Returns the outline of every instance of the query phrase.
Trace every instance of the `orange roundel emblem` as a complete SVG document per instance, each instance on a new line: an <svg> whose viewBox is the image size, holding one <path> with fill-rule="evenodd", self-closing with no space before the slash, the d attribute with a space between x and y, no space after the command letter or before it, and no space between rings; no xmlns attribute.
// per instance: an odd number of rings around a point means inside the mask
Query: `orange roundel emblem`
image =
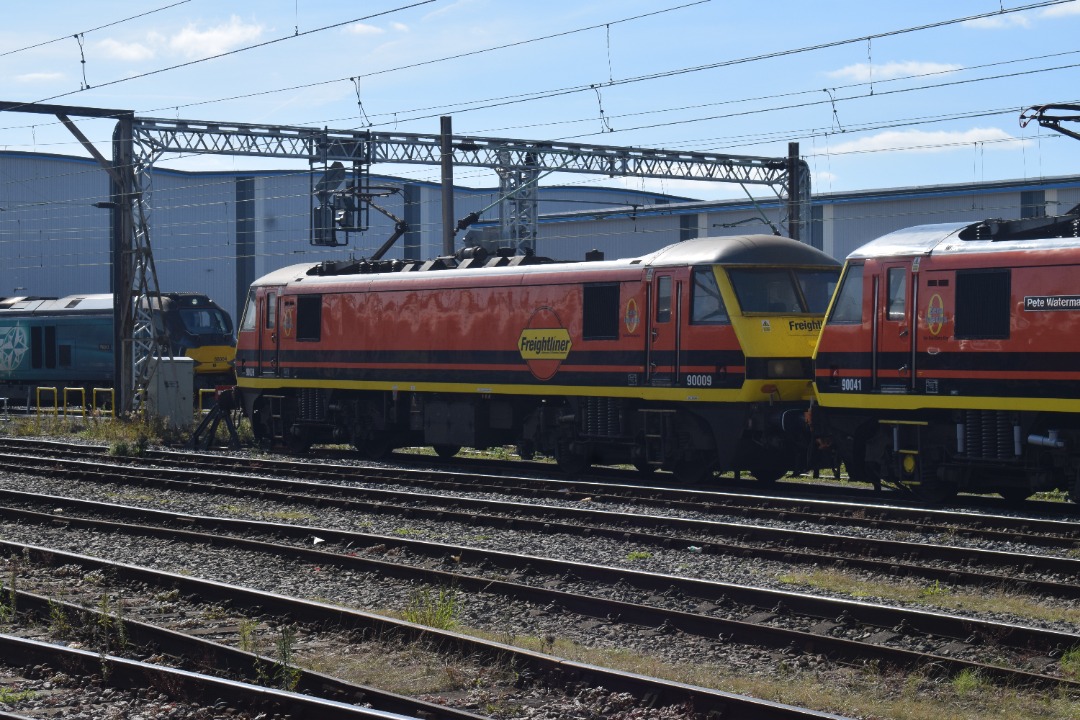
<svg viewBox="0 0 1080 720"><path fill-rule="evenodd" d="M283 330L285 337L291 337L294 325L293 310L292 306L286 306L284 310L282 324Z"/></svg>
<svg viewBox="0 0 1080 720"><path fill-rule="evenodd" d="M572 346L570 335L553 309L545 306L536 310L530 319L528 327L522 330L518 340L518 351L534 376L540 380L547 380L554 376L561 364L569 354Z"/></svg>
<svg viewBox="0 0 1080 720"><path fill-rule="evenodd" d="M640 317L635 298L631 298L627 303L624 319L624 323L628 334L633 335L639 325Z"/></svg>
<svg viewBox="0 0 1080 720"><path fill-rule="evenodd" d="M934 294L931 298L928 305L926 319L930 333L935 336L939 334L945 321L945 313L943 305L943 300L939 294Z"/></svg>

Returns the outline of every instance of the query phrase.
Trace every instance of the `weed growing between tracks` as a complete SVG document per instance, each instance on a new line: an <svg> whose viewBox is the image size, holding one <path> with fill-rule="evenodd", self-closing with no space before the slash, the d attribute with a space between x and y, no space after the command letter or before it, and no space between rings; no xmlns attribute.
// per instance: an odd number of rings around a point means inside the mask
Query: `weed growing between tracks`
<svg viewBox="0 0 1080 720"><path fill-rule="evenodd" d="M694 660L685 664L672 664L626 649L602 649L583 646L562 638L552 639L480 632L466 628L457 628L461 632L573 660L834 713L845 716L902 720L1037 720L1080 717L1080 698L1070 696L1066 691L1027 690L996 686L976 676L941 677L925 671L901 671L871 663L856 667L831 665L818 655L789 655L761 650L760 655L775 663L776 672L766 675L723 659L724 650L718 642L714 661ZM672 636L671 642L678 642L678 636Z"/></svg>
<svg viewBox="0 0 1080 720"><path fill-rule="evenodd" d="M952 588L937 581L926 584L903 580L892 582L876 578L870 579L859 574L828 569L821 569L811 572L795 572L779 576L777 580L797 587L807 587L861 600L884 600L916 605L924 605L943 610L983 613L1006 614L1030 620L1070 623L1080 631L1080 608L1075 603L1011 592L1007 588L997 589L986 588L980 589Z"/></svg>
<svg viewBox="0 0 1080 720"><path fill-rule="evenodd" d="M453 588L442 588L436 592L429 588L422 588L411 595L407 606L401 615L406 621L442 630L452 630L458 625L459 604L457 598L457 591Z"/></svg>
<svg viewBox="0 0 1080 720"><path fill-rule="evenodd" d="M184 445L188 439L185 433L170 426L166 418L148 418L138 415L123 416L114 418L94 411L87 415L55 415L51 413L23 416L14 416L0 428L0 434L18 437L50 438L72 438L87 442L108 445L110 454L116 456L139 456L151 445L164 446ZM236 421L238 436L244 445L253 445L254 437L247 419L242 417ZM223 444L228 442L227 430L220 425L215 441Z"/></svg>

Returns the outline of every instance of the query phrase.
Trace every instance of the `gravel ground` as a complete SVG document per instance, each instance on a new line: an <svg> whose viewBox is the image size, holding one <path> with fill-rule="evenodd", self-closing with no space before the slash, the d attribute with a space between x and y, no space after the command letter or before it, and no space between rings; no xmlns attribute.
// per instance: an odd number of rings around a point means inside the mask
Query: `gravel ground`
<svg viewBox="0 0 1080 720"><path fill-rule="evenodd" d="M79 484L77 493L66 481L0 472L0 486L38 494L71 495L186 514L259 519L498 550L791 591L793 586L779 579L793 570L791 565L630 544L608 539L543 534L314 508L302 510L263 499L218 497L175 491L146 490L115 484ZM776 679L778 667L823 686L858 686L861 669L837 667L818 655L786 654L658 630L645 631L625 624L568 617L555 608L537 607L492 595L464 595L458 599L460 625L482 630L498 640L529 637L568 642L617 654L640 654L674 666L714 667L742 678ZM373 611L403 610L418 591L415 586L366 574L288 561L253 553L221 551L174 542L49 527L0 523L0 536L146 566ZM612 712L601 713L595 698L578 695L579 710L548 702L526 703L520 711L530 718L680 718L676 709L650 710L629 707L629 700L605 697L602 704ZM756 522L761 525L896 540L895 532L865 528L832 528L801 522ZM960 612L986 620L1023 623L1078 634L1080 626L1063 622L1037 622L1007 613ZM949 536L950 542L988 549L1038 553L1043 550ZM740 518L663 510L661 514L738 523ZM1077 603L1042 598L1040 604L1075 610ZM604 503L603 509L642 513L642 506L618 507ZM901 692L893 677L881 691L884 695ZM941 542L941 533L928 533L921 541ZM870 597L861 601L897 604L889 599ZM532 501L581 507L581 502ZM799 590L828 594L808 587ZM919 537L902 538L919 543Z"/></svg>

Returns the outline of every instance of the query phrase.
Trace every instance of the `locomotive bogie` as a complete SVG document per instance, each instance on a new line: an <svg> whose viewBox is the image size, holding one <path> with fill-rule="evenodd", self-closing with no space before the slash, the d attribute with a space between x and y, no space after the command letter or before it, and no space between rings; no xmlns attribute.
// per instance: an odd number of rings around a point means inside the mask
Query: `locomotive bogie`
<svg viewBox="0 0 1080 720"><path fill-rule="evenodd" d="M837 451L854 479L917 486L927 498L942 499L958 492L995 493L1014 500L1048 489L1075 492L1080 457L1080 298L1073 293L1080 260L1075 218L1016 223L932 226L898 232L869 243L850 256L815 352L816 389L815 430L821 442Z"/></svg>
<svg viewBox="0 0 1080 720"><path fill-rule="evenodd" d="M306 439L295 447L336 437L350 438L361 449L429 445L445 457L464 447L516 446L523 456L550 455L568 472L578 472L593 464L632 464L646 473L662 467L686 479L705 478L718 469L745 469L772 476L805 467L809 435L804 425L783 420L791 414L802 417L811 387L810 354L839 265L813 248L771 236L690 240L644 258L607 262L524 264L508 267L429 271L333 274L324 266L294 266L253 284L238 344L237 379L258 435L270 444L300 433ZM326 393L325 413L307 409L311 392ZM270 411L263 396L276 398L277 413Z"/></svg>

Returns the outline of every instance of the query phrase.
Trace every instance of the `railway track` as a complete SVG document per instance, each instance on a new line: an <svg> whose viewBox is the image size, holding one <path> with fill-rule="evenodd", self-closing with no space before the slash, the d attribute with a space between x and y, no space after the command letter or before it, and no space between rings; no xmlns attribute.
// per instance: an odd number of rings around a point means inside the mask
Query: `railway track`
<svg viewBox="0 0 1080 720"><path fill-rule="evenodd" d="M1080 573L1076 530L1066 522L938 512L936 518L918 514L912 522L908 508L893 508L889 512L908 520L877 519L867 523L861 505L849 505L829 513L788 509L769 518L793 524L829 525L831 532L750 525L742 512L733 513L738 522L703 519L732 509L694 491L687 499L653 498L654 489L645 489L644 495L589 495L547 489L542 496L564 504L536 506L474 496L477 487L492 494L497 488L483 478L420 475L379 470L376 481L421 487L421 492L342 483L372 482L368 469L339 467L302 469L291 463L255 462L260 472L280 472L287 477L316 476L312 481L222 473L213 456L197 458L193 464L173 454L156 454L146 460L152 468L123 464L103 472L94 459L94 472L76 460L72 464L10 455L0 457L0 465L31 470L45 466L55 471L66 467L79 478L107 480L124 471L128 480L163 487L189 488L200 482L212 484L215 492L264 497L275 496L283 502L328 504L355 511L395 512L403 516L445 520L455 519L501 527L512 519L518 529L612 537L657 546L694 547L704 553L722 553L811 565L833 565L959 585L1014 588L1065 598L1080 598L1080 587L1073 581ZM849 527L927 535L929 529L948 540L990 540L1030 546L1027 551L1003 552L925 540L885 540L838 532ZM537 498L533 480L525 479L526 489L510 484L504 491ZM658 514L609 510L630 503L637 507L654 506ZM1002 520L1020 523L1011 532L982 526ZM74 458L99 457L79 450L65 453ZM243 463L227 458L224 465L237 471ZM672 510L697 516L681 517L666 514Z"/></svg>
<svg viewBox="0 0 1080 720"><path fill-rule="evenodd" d="M909 669L931 665L953 675L966 669L1014 686L1067 687L1080 692L1080 685L1060 676L1018 667L1036 661L1041 671L1047 658L1080 643L1080 636L941 614L622 569L383 536L338 532L327 528L190 516L46 496L25 495L22 502L52 509L42 514L0 506L0 516L20 522L61 523L67 527L163 537L172 541L258 551L305 560L321 567L331 564L357 572L479 593L499 594L540 608L711 638L778 649L820 653L845 663L876 662ZM418 563L388 562L359 556L357 550L374 548ZM988 664L962 658L985 652L988 644L1012 667ZM605 596L617 586L644 599L640 603ZM300 546L314 537L323 537L325 550ZM284 545L261 538L290 536L298 544ZM97 519L106 513L123 518L129 522L110 522ZM454 567L454 571L430 569L430 561ZM128 521L135 517L155 524L138 526ZM551 589L552 584L575 585L574 590ZM531 580L527 583L499 580L501 576ZM873 637L875 642L859 642L850 637ZM670 607L654 607L659 600Z"/></svg>
<svg viewBox="0 0 1080 720"><path fill-rule="evenodd" d="M746 587L681 577L646 580L646 573L554 563L550 558L508 556L478 548L314 527L195 517L192 513L171 511L157 514L141 507L142 533L172 533L217 527L213 543L225 543L225 535L255 543L254 534L299 549L319 536L321 554L308 558L310 563L386 562L382 555L394 556L393 566L350 570L388 577L416 571L407 581L466 589L484 587L570 624L593 623L610 631L637 624L660 636L719 638L725 645L743 644L791 658L816 656L842 663L871 663L908 668L929 665L945 675L968 671L1013 687L1055 687L1070 695L1074 682L1055 662L1080 639L1074 634L954 617L955 627L932 626L928 617L882 615L874 623L872 603L854 603L856 614L815 597L818 609L805 610L796 594L762 592L753 598ZM985 551L980 563L1000 568L997 574L956 569L956 558L928 560L923 543L889 543L838 535L823 545L820 532L786 530L770 538L768 528L689 517L709 513L708 503L675 498L666 490L647 489L618 502L566 490L566 485L520 487L513 478L462 479L459 487L445 479L395 476L392 471L351 468L316 469L336 474L312 483L231 473L199 456L213 482L181 467L180 458L166 453L119 464L95 450L88 460L25 461L23 472L74 473L95 480L90 486L119 481L132 493L139 487L159 488L162 495L213 493L278 503L284 508L306 506L320 515L375 513L402 519L526 533L560 533L630 543L703 558L726 553L749 559L771 558L783 562L830 562L880 571L887 564L898 574L979 583L1074 598L1075 558L1069 556L1074 540L1067 534L1029 520L1042 549L1057 546L1056 569L1033 565L1047 555ZM39 523L74 525L105 514L106 507L88 505L78 512L72 498L38 497ZM501 488L522 497L549 495L542 505L475 498L477 485L492 493ZM299 475L303 469L257 461L257 473ZM35 501L7 492L5 503L27 509ZM632 517L609 509L593 510L589 506L614 507L619 504L633 507ZM827 552L806 552L796 546L816 544ZM14 470L14 453L8 453L0 462ZM390 485L420 487L412 490L390 489ZM841 545L852 546L844 560ZM971 554L971 549L953 548L953 552ZM990 663L972 659L994 656ZM268 552L295 552L281 547Z"/></svg>
<svg viewBox="0 0 1080 720"><path fill-rule="evenodd" d="M70 573L72 565L103 574L126 589L142 586L172 592L219 605L259 608L260 613L271 613L282 625L299 622L322 628L330 627L357 633L361 639L372 637L403 637L410 641L452 648L457 652L499 662L547 683L603 687L615 692L629 692L658 705L684 705L705 713L723 710L725 717L779 719L838 717L830 715L638 675L589 666L503 644L478 639L309 600L118 563L81 555L17 543L1 542L0 549L13 552L35 565L67 568ZM352 699L385 704L390 694L346 685L331 678L300 674L296 682L312 692L352 695ZM443 710L435 706L394 696L391 701L417 718L476 718L472 713ZM203 651L195 657L204 659L207 644L189 636L201 626L190 614L185 616L184 631L167 639L169 647ZM167 640L165 630L125 619L124 626L135 630L154 646ZM259 668L259 657L215 646L211 651L233 660L233 667ZM56 617L56 599L46 596L33 597L36 612ZM297 717L347 717L343 715L301 715ZM215 613L211 623L219 627L221 618ZM72 604L72 610L86 611L86 607ZM25 582L32 583L35 576L29 575Z"/></svg>

